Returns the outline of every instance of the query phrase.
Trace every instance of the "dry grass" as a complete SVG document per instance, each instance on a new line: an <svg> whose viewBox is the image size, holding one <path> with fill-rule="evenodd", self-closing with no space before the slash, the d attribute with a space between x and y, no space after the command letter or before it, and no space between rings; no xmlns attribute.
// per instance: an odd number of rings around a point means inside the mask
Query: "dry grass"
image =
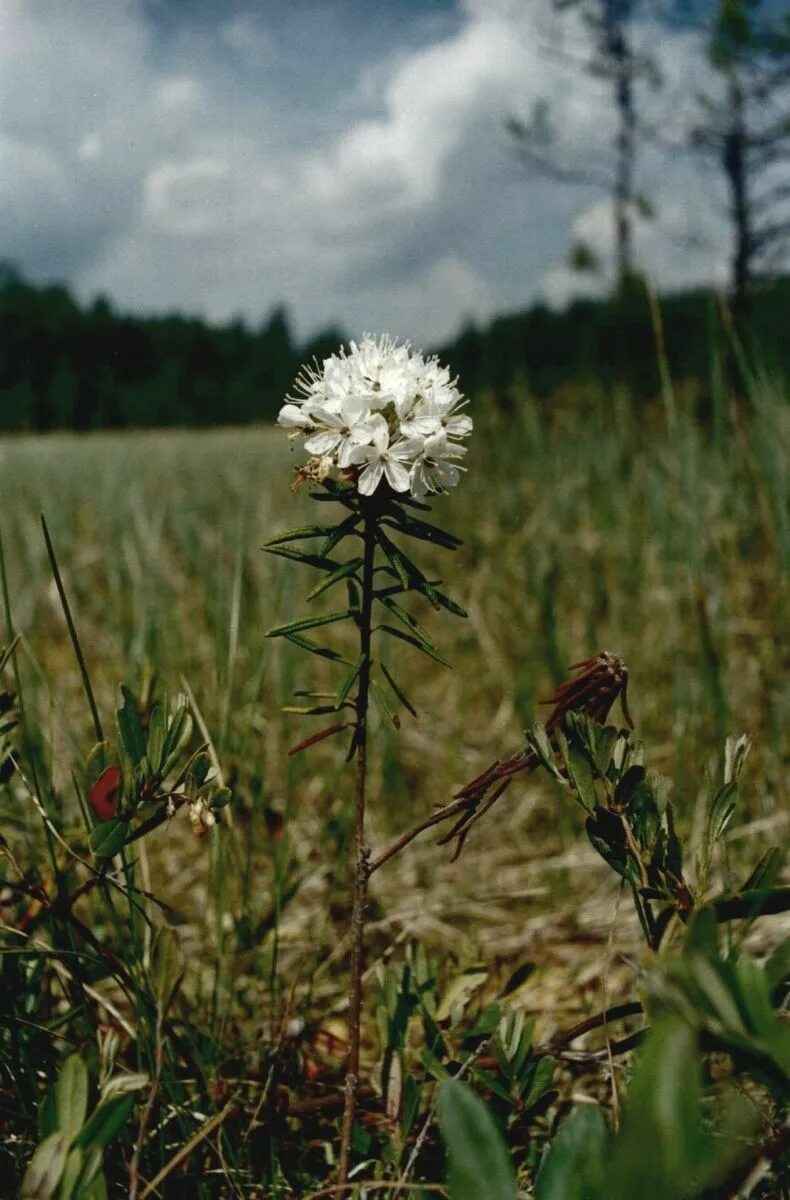
<svg viewBox="0 0 790 1200"><path fill-rule="evenodd" d="M190 967L187 987L195 1012L205 1010L219 1036L237 1026L253 1039L286 1009L320 1025L342 1009L351 786L333 741L291 760L286 749L306 734L305 723L277 712L296 687L332 674L290 647L265 641L266 628L299 612L311 572L261 555L256 546L276 531L314 518L309 497L290 495L288 449L280 434L266 429L6 440L0 447L0 508L14 621L23 635L23 674L55 778L63 827L77 826L68 776L91 745L89 717L46 561L37 512L45 511L102 710L109 722L119 681L143 689L153 673L170 691L189 685L235 796L232 823L209 842L194 841L179 821L149 841L141 863L146 881L175 910ZM466 540L459 554L417 553L424 566L434 557L450 591L469 611L468 621L423 614L455 668L451 673L410 651L397 655L398 674L421 714L398 733L379 722L374 731L369 837L378 847L503 753L511 752L567 663L603 648L621 653L630 667L632 708L652 764L672 776L682 827L698 829L705 768L716 766L725 733L747 731L755 737L743 817L752 832L731 843L733 880L758 843L782 838L790 697L781 640L787 632L787 410L766 387L715 436L681 413L673 430L631 411L624 398L549 414L526 401L507 415L480 404L468 478L454 496L437 501L433 516ZM582 837L582 821L547 783L516 783L453 866L428 835L375 877L370 910L370 975L405 942L417 938L440 960L487 963L491 995L524 963L534 967L510 1000L538 1017L541 1035L631 990L638 970L637 933L627 903L618 908L618 885ZM22 800L10 815L20 839L37 824ZM272 812L284 817L283 835L273 840Z"/></svg>

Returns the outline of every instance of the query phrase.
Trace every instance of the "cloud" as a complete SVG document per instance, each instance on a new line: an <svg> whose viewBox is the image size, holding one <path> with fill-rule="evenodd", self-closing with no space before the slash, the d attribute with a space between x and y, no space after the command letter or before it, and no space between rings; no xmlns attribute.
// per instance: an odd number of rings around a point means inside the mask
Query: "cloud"
<svg viewBox="0 0 790 1200"><path fill-rule="evenodd" d="M300 335L337 321L352 331L387 329L425 345L446 338L463 320L526 304L541 294L567 297L579 282L561 267L571 234L582 234L607 252L607 205L594 193L560 189L530 176L516 160L503 128L503 116L547 97L568 154L607 138L612 122L601 84L559 69L544 48L556 35L549 0L465 0L452 20L409 26L398 39L394 20L383 37L346 13L346 29L329 26L341 10L311 9L311 36L267 19L274 10L216 5L213 22L154 24L142 0L85 0L67 7L55 0L4 0L0 38L3 132L0 183L0 256L12 257L37 278L66 277L84 298L105 291L121 308L197 311L216 321L242 315L257 323L279 301L288 303ZM639 245L664 282L686 281L691 271L711 269L716 253L667 250L666 234L698 227L694 173L681 162L659 172L648 160L644 166L660 184L662 222L639 232ZM693 62L691 43L674 34L661 49L670 64ZM571 42L579 31L561 26Z"/></svg>

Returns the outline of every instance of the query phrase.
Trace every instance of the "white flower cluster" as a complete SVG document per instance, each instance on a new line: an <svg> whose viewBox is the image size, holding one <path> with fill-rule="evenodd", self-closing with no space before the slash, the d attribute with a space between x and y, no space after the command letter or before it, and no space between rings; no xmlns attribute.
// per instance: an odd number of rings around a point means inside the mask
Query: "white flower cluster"
<svg viewBox="0 0 790 1200"><path fill-rule="evenodd" d="M384 479L395 492L409 492L419 500L429 493L443 492L458 483L462 468L457 463L467 451L460 441L472 433L472 419L460 411L465 402L448 371L437 362L387 337L364 336L360 344L351 341L349 353L344 348L324 361L321 370L305 367L294 385L297 395L288 398L277 420L293 436L306 435L305 448L315 461L304 474L317 479L325 478L335 466L355 478L360 493L369 497Z"/></svg>

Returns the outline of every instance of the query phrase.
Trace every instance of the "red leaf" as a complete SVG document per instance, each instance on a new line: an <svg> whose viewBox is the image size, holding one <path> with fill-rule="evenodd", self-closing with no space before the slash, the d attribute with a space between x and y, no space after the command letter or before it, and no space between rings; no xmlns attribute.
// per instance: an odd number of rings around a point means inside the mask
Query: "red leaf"
<svg viewBox="0 0 790 1200"><path fill-rule="evenodd" d="M112 819L116 814L122 775L121 768L117 765L110 765L103 771L90 790L89 797L90 804L98 821L103 822Z"/></svg>

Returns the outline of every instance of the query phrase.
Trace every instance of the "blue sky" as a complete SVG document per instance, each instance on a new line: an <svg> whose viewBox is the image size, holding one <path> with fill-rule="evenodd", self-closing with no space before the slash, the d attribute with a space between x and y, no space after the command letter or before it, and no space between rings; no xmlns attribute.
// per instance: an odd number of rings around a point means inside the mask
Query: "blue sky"
<svg viewBox="0 0 790 1200"><path fill-rule="evenodd" d="M502 124L509 111L527 115L537 99L547 98L566 154L604 154L611 120L602 86L558 64L545 46L579 47L582 34L570 21L558 26L548 0L248 0L4 0L0 17L0 257L13 260L34 280L62 279L86 300L101 291L121 308L145 312L184 310L221 322L240 315L254 325L285 301L300 337L335 322L352 334L385 329L426 346L450 336L466 319L482 320L540 299L560 304L581 285L564 263L570 238L583 236L605 255L611 241L607 201L592 189L564 189L530 174L517 160ZM639 258L661 287L724 276L727 231L716 211L724 199L715 173L678 154L666 159L649 150L641 162L642 185L655 201L659 218L638 229ZM659 59L668 83L658 102L669 129L678 119L677 97L689 77L705 84L705 57L695 32L645 23L637 34Z"/></svg>

